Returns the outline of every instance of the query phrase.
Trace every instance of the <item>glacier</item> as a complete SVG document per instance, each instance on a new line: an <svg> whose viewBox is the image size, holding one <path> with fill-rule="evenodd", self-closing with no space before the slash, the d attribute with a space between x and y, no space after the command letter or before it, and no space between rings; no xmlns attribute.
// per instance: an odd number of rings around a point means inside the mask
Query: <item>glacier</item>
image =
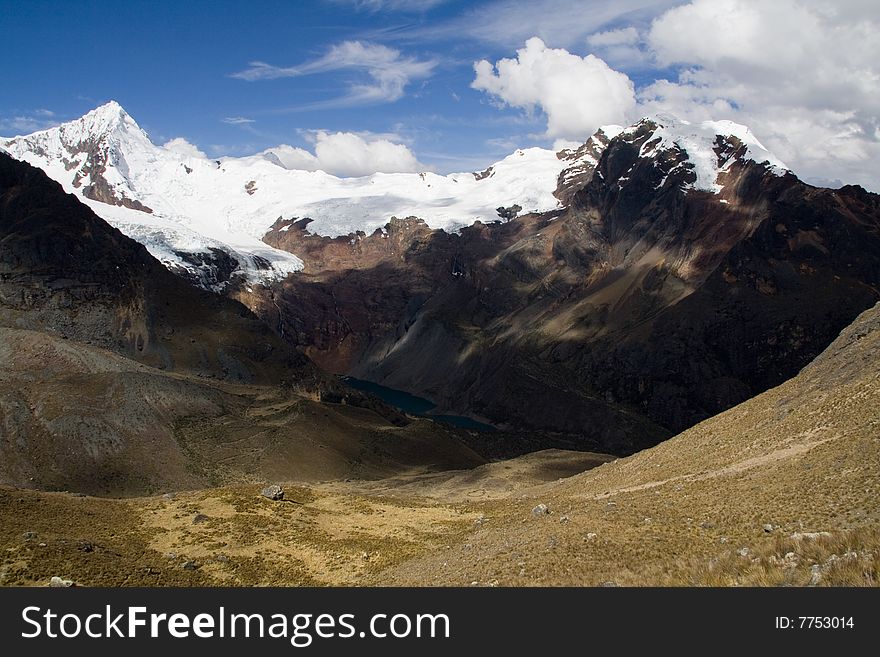
<svg viewBox="0 0 880 657"><path fill-rule="evenodd" d="M154 145L147 134L118 103L112 101L73 121L28 135L0 139L0 149L39 168L88 205L102 218L143 245L169 268L189 275L198 285L219 291L232 280L267 284L304 269L303 261L293 254L272 247L261 240L279 220L309 219L308 232L329 237L381 230L392 217L418 216L431 228L453 232L479 221L498 221L497 207L519 205L523 212L542 212L562 208L560 191L591 175L608 140L632 133L642 122L631 127L604 126L578 150L519 149L480 173L376 173L365 177L341 178L322 171L290 170L272 149L251 156L211 159ZM786 171L785 165L768 152L747 128L728 121L704 122L696 125L664 115L650 120L658 127L644 158L671 147L685 150L698 179L692 189L718 192L717 178L724 165L714 148L716 135L733 135L746 146L745 157L764 162L776 172Z"/></svg>

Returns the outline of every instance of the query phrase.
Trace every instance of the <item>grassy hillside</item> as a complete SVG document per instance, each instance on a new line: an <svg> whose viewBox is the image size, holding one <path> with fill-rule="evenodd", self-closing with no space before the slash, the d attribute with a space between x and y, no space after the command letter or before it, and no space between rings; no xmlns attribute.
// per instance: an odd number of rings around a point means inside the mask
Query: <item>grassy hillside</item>
<svg viewBox="0 0 880 657"><path fill-rule="evenodd" d="M611 463L598 456L545 452L464 472L399 475L394 480L289 485L287 502L272 502L258 496L258 485L234 485L166 497L109 500L7 489L0 490L0 581L7 584L44 584L55 574L85 584L208 584L629 585L877 585L880 572L880 305L864 313L813 363L792 380L703 423L650 450ZM571 471L595 467L572 477ZM548 513L533 511L542 503Z"/></svg>

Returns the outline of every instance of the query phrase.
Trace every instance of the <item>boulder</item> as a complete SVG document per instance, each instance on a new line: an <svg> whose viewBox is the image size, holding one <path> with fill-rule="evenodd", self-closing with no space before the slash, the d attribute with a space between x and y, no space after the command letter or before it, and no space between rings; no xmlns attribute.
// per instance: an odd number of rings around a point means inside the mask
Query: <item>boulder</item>
<svg viewBox="0 0 880 657"><path fill-rule="evenodd" d="M279 501L283 500L284 496L284 491L280 485L274 484L263 488L260 493L262 496L274 501Z"/></svg>
<svg viewBox="0 0 880 657"><path fill-rule="evenodd" d="M58 588L68 588L74 586L74 582L71 580L62 578L57 576L54 576L50 578L49 587Z"/></svg>

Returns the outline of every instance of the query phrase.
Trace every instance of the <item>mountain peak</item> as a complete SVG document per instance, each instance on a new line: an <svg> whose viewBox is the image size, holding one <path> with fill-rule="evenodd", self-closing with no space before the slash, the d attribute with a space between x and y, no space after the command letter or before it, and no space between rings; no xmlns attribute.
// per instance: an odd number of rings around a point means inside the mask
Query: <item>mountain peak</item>
<svg viewBox="0 0 880 657"><path fill-rule="evenodd" d="M568 205L573 195L591 179L603 152L610 142L623 131L623 127L618 125L607 125L599 127L589 139L576 149L568 148L558 151L556 157L566 163L557 179L557 187L554 194L563 205Z"/></svg>
<svg viewBox="0 0 880 657"><path fill-rule="evenodd" d="M640 144L639 158L655 158L668 151L677 151L681 154L677 165L691 170L696 178L687 188L718 193L722 187L718 182L718 176L729 168L734 160L749 161L764 165L773 175L782 176L790 169L760 142L748 127L729 120L708 120L700 122L692 122L668 113L663 112L644 118L621 132L619 138L627 142Z"/></svg>
<svg viewBox="0 0 880 657"><path fill-rule="evenodd" d="M146 134L135 121L118 102L112 100L86 113L79 119L62 125L61 128L73 125L92 136L104 135L120 131Z"/></svg>
<svg viewBox="0 0 880 657"><path fill-rule="evenodd" d="M125 110L118 102L111 100L78 118L41 131L7 140L3 145L6 150L20 159L29 151L42 153L45 157L56 158L66 158L70 162L75 158L76 154L88 150L92 150L100 144L104 148L117 148L119 144L126 143L129 148L151 148L152 145L147 134Z"/></svg>
<svg viewBox="0 0 880 657"><path fill-rule="evenodd" d="M116 100L111 100L86 113L82 118L91 117L97 117L106 118L110 120L117 119L117 120L129 115L121 105Z"/></svg>
<svg viewBox="0 0 880 657"><path fill-rule="evenodd" d="M68 184L69 191L79 190L84 198L149 213L153 210L136 199L135 186L129 176L130 166L127 157L148 157L156 148L150 141L148 136L118 102L111 100L79 118L39 132L5 141L2 147L12 156L49 169L60 166L65 174L55 174Z"/></svg>

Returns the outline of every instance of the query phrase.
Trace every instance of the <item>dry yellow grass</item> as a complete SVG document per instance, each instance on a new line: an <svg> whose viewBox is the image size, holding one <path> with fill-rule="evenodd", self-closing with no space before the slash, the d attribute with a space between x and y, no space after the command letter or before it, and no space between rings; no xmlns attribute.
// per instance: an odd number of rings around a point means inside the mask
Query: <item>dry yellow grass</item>
<svg viewBox="0 0 880 657"><path fill-rule="evenodd" d="M820 358L797 377L648 451L602 466L562 482L530 489L526 498L495 506L495 517L467 543L440 557L427 556L382 575L392 583L496 583L504 585L565 584L688 585L786 583L875 584L880 483L880 309L876 308L862 315ZM809 549L827 548L825 552L800 554L798 546L776 544L795 533L826 532L832 534ZM552 514L534 518L529 510L538 503L548 504ZM788 552L795 552L798 564L783 563ZM819 577L813 577L813 565L820 567Z"/></svg>
<svg viewBox="0 0 880 657"><path fill-rule="evenodd" d="M574 467L594 467L603 459L562 453L542 453L465 472L417 474L376 482L341 482L287 486L290 502L271 502L259 497L257 485L240 485L180 494L175 499L151 498L112 500L0 489L0 584L44 584L54 574L85 584L396 585L684 585L688 586L875 585L880 581L880 323L880 307L864 314L816 361L795 378L652 449L558 481ZM551 512L537 516L531 509L545 503ZM96 546L90 552L77 548L82 539ZM196 570L184 570L184 561L195 562ZM207 517L194 525L196 513Z"/></svg>

